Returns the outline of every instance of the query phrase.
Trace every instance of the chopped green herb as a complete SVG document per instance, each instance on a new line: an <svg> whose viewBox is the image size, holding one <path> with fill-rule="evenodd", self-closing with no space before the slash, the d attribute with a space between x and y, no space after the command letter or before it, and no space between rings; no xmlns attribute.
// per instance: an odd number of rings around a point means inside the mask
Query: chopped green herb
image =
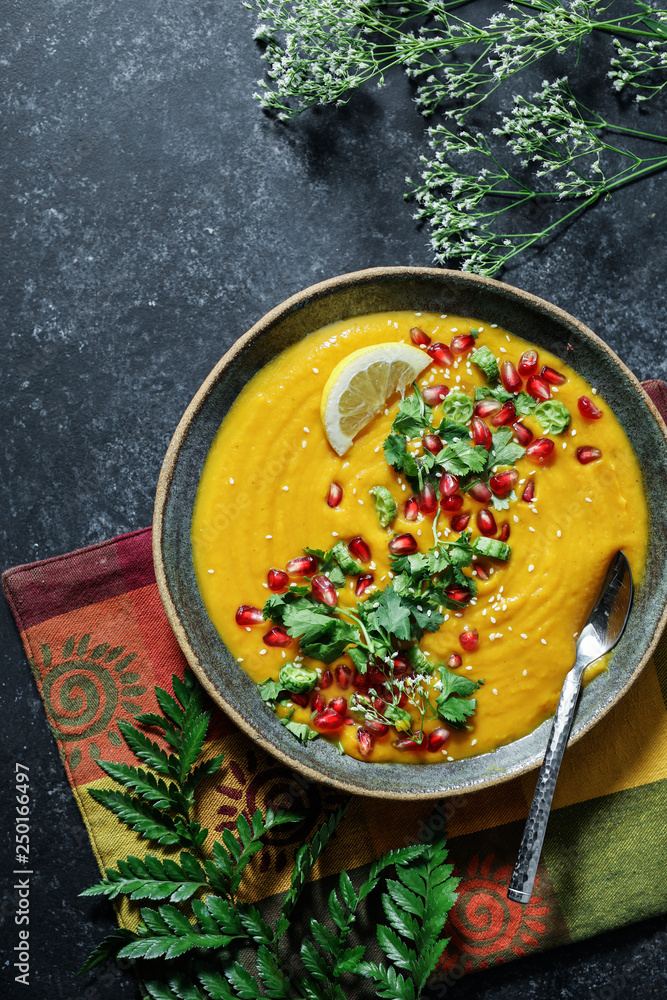
<svg viewBox="0 0 667 1000"><path fill-rule="evenodd" d="M391 432L383 443L383 449L387 463L400 473L403 469L406 455L407 445L407 441L406 436L402 433L397 433Z"/></svg>
<svg viewBox="0 0 667 1000"><path fill-rule="evenodd" d="M326 574L334 586L339 589L345 585L345 572L343 572L334 554L334 547L328 551L306 547L303 550L305 553L314 557L318 560L318 572Z"/></svg>
<svg viewBox="0 0 667 1000"><path fill-rule="evenodd" d="M312 729L307 723L296 723L286 716L279 720L284 727L302 743L307 743L312 740L317 739L319 735L317 731Z"/></svg>
<svg viewBox="0 0 667 1000"><path fill-rule="evenodd" d="M281 689L293 693L300 694L310 692L316 685L319 679L318 672L292 663L287 663L281 669L279 675L279 682Z"/></svg>
<svg viewBox="0 0 667 1000"><path fill-rule="evenodd" d="M269 703L273 707L281 692L283 690L280 684L276 681L270 678L269 678L264 681L257 684L257 689L263 701Z"/></svg>
<svg viewBox="0 0 667 1000"><path fill-rule="evenodd" d="M505 562L509 560L511 553L511 547L507 544L497 539L481 536L477 536L473 541L472 546L476 554L500 560Z"/></svg>
<svg viewBox="0 0 667 1000"><path fill-rule="evenodd" d="M376 512L380 523L382 527L388 527L396 517L398 512L398 508L396 502L388 489L383 486L375 486L369 492L374 498Z"/></svg>
<svg viewBox="0 0 667 1000"><path fill-rule="evenodd" d="M529 415L534 412L538 401L527 393L522 391L512 398L518 415Z"/></svg>
<svg viewBox="0 0 667 1000"><path fill-rule="evenodd" d="M417 386L415 384L413 394L404 398L399 405L398 411L392 425L392 431L405 435L409 438L419 437L421 431L430 427L431 408L425 402Z"/></svg>
<svg viewBox="0 0 667 1000"><path fill-rule="evenodd" d="M559 434L564 432L569 426L571 419L570 411L561 402L554 400L548 400L538 404L535 408L534 415L540 423L544 431L549 434Z"/></svg>
<svg viewBox="0 0 667 1000"><path fill-rule="evenodd" d="M471 447L468 437L451 444L446 448L442 450L437 457L438 462L444 470L458 476L464 476L471 472L476 473L482 472L487 467L488 454L485 448L480 445Z"/></svg>
<svg viewBox="0 0 667 1000"><path fill-rule="evenodd" d="M465 425L471 418L473 414L474 406L473 400L466 394L460 391L454 390L448 394L442 402L442 411L444 416L457 423Z"/></svg>
<svg viewBox="0 0 667 1000"><path fill-rule="evenodd" d="M492 398L502 402L517 399L514 395L499 385L494 387L476 387L474 394L474 401L478 402L482 400Z"/></svg>
<svg viewBox="0 0 667 1000"><path fill-rule="evenodd" d="M468 718L474 714L477 706L476 699L469 698L485 681L474 681L465 676L452 672L444 665L440 665L438 669L442 688L436 699L437 712L442 720L458 728L462 727Z"/></svg>
<svg viewBox="0 0 667 1000"><path fill-rule="evenodd" d="M489 382L495 382L499 377L499 370L497 360L489 348L485 344L475 350L471 355L470 358L482 371Z"/></svg>
<svg viewBox="0 0 667 1000"><path fill-rule="evenodd" d="M339 541L333 547L331 551L340 568L346 574L354 576L358 576L364 572L363 566L355 559L350 554L344 541Z"/></svg>
<svg viewBox="0 0 667 1000"><path fill-rule="evenodd" d="M490 450L487 454L487 469L490 470L496 466L512 466L521 458L525 455L525 449L513 440L513 434L511 429L507 427L501 427L493 433L492 442Z"/></svg>

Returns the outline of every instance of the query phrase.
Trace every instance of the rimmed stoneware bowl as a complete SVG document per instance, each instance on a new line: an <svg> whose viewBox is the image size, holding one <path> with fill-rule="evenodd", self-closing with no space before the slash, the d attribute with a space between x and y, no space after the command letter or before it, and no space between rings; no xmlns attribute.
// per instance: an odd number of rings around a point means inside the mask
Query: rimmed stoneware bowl
<svg viewBox="0 0 667 1000"><path fill-rule="evenodd" d="M595 386L623 423L643 470L651 521L647 564L624 636L613 656L611 667L584 689L570 741L580 738L623 696L649 659L665 622L667 597L667 503L664 498L667 466L667 429L637 379L596 335L567 313L541 299L496 281L446 270L396 267L371 269L337 277L308 288L276 307L238 340L208 376L184 414L166 454L158 485L154 519L153 547L157 582L166 613L188 662L209 694L245 732L286 764L308 777L354 793L387 798L436 798L494 785L526 772L540 764L551 724L549 720L529 735L488 754L465 760L426 765L372 764L341 755L325 740L302 745L288 733L258 696L255 685L240 668L210 621L201 598L193 569L190 529L196 490L209 448L224 416L243 387L273 357L314 330L333 321L382 310L410 310L453 313L496 324L564 358L571 365Z"/></svg>

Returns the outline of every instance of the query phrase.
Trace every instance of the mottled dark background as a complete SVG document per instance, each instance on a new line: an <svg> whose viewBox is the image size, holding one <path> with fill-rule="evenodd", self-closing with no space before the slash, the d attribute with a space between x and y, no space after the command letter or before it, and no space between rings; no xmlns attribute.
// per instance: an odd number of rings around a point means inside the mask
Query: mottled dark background
<svg viewBox="0 0 667 1000"><path fill-rule="evenodd" d="M267 310L311 282L371 265L432 264L426 236L402 198L405 174L416 175L418 156L425 151L424 124L412 101L411 85L398 70L383 89L365 87L345 108L311 111L287 127L266 117L251 96L263 66L253 38L254 16L237 1L139 0L133 4L87 0L6 0L1 19L3 213L1 221L2 430L0 480L1 568L63 552L150 523L156 480L170 436L193 393L226 348ZM105 902L78 899L77 892L97 879L97 869L7 608L1 601L2 655L2 853L3 997L29 996L44 1000L109 1000L138 997L137 984L128 974L77 978L74 970L115 920ZM667 351L664 343L665 177L657 176L613 195L544 248L523 256L502 278L568 309L602 336L640 378L667 375ZM531 1000L544 997L640 1000L667 995L664 920L656 920L470 977L450 990L456 1000ZM11 785L15 759L30 765L33 788L32 978L30 987L15 987L9 954L16 940L12 914ZM585 44L576 79L589 97L629 121L639 120L635 110L609 93L603 80L611 42L601 38ZM667 115L658 108L642 119L652 131L667 130ZM534 74L560 73L572 60L559 58Z"/></svg>

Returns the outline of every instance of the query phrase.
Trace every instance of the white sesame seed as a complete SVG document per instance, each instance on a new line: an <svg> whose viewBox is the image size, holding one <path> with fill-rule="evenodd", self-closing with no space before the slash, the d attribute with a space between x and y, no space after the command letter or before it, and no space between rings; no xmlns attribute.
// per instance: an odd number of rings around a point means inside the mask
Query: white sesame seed
<svg viewBox="0 0 667 1000"><path fill-rule="evenodd" d="M231 477L230 476L229 483L232 485L234 485L234 479Z"/></svg>
<svg viewBox="0 0 667 1000"><path fill-rule="evenodd" d="M527 676L527 670L525 669L524 668L523 673L522 671L524 677Z"/></svg>
<svg viewBox="0 0 667 1000"><path fill-rule="evenodd" d="M465 670L470 671L472 670L472 666L470 665L469 665L465 667Z"/></svg>
<svg viewBox="0 0 667 1000"><path fill-rule="evenodd" d="M314 367L312 369L313 373L318 374L319 374L319 369L318 369Z"/></svg>
<svg viewBox="0 0 667 1000"><path fill-rule="evenodd" d="M243 663L243 659L244 658L241 657L237 658L237 662L241 663L242 661Z"/></svg>
<svg viewBox="0 0 667 1000"><path fill-rule="evenodd" d="M490 633L489 636L489 640L492 641L495 639L495 635L494 633Z"/></svg>
<svg viewBox="0 0 667 1000"><path fill-rule="evenodd" d="M282 488L283 491L289 491L289 487L286 485L285 484Z"/></svg>
<svg viewBox="0 0 667 1000"><path fill-rule="evenodd" d="M567 443L565 440L562 444L562 448L564 451L567 447Z"/></svg>
<svg viewBox="0 0 667 1000"><path fill-rule="evenodd" d="M210 574L214 574L214 569L209 569L208 572Z"/></svg>
<svg viewBox="0 0 667 1000"><path fill-rule="evenodd" d="M456 333L458 332L458 328L452 327L451 326L451 331L452 333ZM443 318L447 318L445 317L440 317Z"/></svg>
<svg viewBox="0 0 667 1000"><path fill-rule="evenodd" d="M306 433L310 433L309 427L305 426L304 425L303 430Z"/></svg>
<svg viewBox="0 0 667 1000"><path fill-rule="evenodd" d="M262 649L259 651L259 655L266 655L266 649Z"/></svg>
<svg viewBox="0 0 667 1000"><path fill-rule="evenodd" d="M473 739L471 742L471 746L473 746L477 744L477 739Z"/></svg>
<svg viewBox="0 0 667 1000"><path fill-rule="evenodd" d="M545 639L543 638L540 640L543 645L546 645L547 643Z"/></svg>
<svg viewBox="0 0 667 1000"><path fill-rule="evenodd" d="M530 564L528 568L528 572L532 572L534 569L534 565L532 564Z"/></svg>
<svg viewBox="0 0 667 1000"><path fill-rule="evenodd" d="M498 328L497 327L498 325L494 323L493 323L491 324L490 325L492 329Z"/></svg>
<svg viewBox="0 0 667 1000"><path fill-rule="evenodd" d="M529 639L528 638L527 634L523 633L521 633L521 638L525 639Z"/></svg>
<svg viewBox="0 0 667 1000"><path fill-rule="evenodd" d="M270 534L265 536L267 540L268 539L272 539L272 534L271 536Z"/></svg>
<svg viewBox="0 0 667 1000"><path fill-rule="evenodd" d="M282 650L281 653L283 658L286 658L286 654L285 650Z"/></svg>
<svg viewBox="0 0 667 1000"><path fill-rule="evenodd" d="M418 529L417 531L417 535L420 536L421 536L421 529Z"/></svg>
<svg viewBox="0 0 667 1000"><path fill-rule="evenodd" d="M571 431L571 435L572 437L576 436L577 432L576 429L573 428Z"/></svg>
<svg viewBox="0 0 667 1000"><path fill-rule="evenodd" d="M513 515L513 519L515 523L518 523L519 521L519 519L517 515Z"/></svg>
<svg viewBox="0 0 667 1000"><path fill-rule="evenodd" d="M499 348L499 349L501 353L507 353L507 352L506 348L502 347Z"/></svg>
<svg viewBox="0 0 667 1000"><path fill-rule="evenodd" d="M529 526L529 531L534 532L537 530L534 528L535 527Z"/></svg>
<svg viewBox="0 0 667 1000"><path fill-rule="evenodd" d="M302 443L302 448L306 448L307 444L306 440L303 440Z"/></svg>
<svg viewBox="0 0 667 1000"><path fill-rule="evenodd" d="M589 497L585 497L585 501L591 503L592 503L592 499Z"/></svg>
<svg viewBox="0 0 667 1000"><path fill-rule="evenodd" d="M386 415L390 414L389 413L389 412L388 408L385 408L384 413Z"/></svg>
<svg viewBox="0 0 667 1000"><path fill-rule="evenodd" d="M561 530L557 530L556 535L557 533L557 537L562 537L562 533Z"/></svg>
<svg viewBox="0 0 667 1000"><path fill-rule="evenodd" d="M492 689L494 695L496 695L498 694L498 690L495 688Z"/></svg>
<svg viewBox="0 0 667 1000"><path fill-rule="evenodd" d="M360 505L364 505L364 501L360 499L358 499L358 504Z"/></svg>
<svg viewBox="0 0 667 1000"><path fill-rule="evenodd" d="M268 589L268 583L264 582L265 583L262 583L263 588Z"/></svg>
<svg viewBox="0 0 667 1000"><path fill-rule="evenodd" d="M349 461L343 464L342 468L345 469L350 465Z"/></svg>
<svg viewBox="0 0 667 1000"><path fill-rule="evenodd" d="M592 392L595 396L597 394L597 390L596 388L592 388Z"/></svg>
<svg viewBox="0 0 667 1000"><path fill-rule="evenodd" d="M491 623L496 624L496 620L495 618L491 616L490 619Z"/></svg>
<svg viewBox="0 0 667 1000"><path fill-rule="evenodd" d="M379 453L380 449L380 446L377 446L374 450L375 453Z"/></svg>
<svg viewBox="0 0 667 1000"><path fill-rule="evenodd" d="M415 312L415 316L420 317L421 317L422 313L420 312Z"/></svg>
<svg viewBox="0 0 667 1000"><path fill-rule="evenodd" d="M332 531L332 537L338 537L338 532L334 531Z"/></svg>

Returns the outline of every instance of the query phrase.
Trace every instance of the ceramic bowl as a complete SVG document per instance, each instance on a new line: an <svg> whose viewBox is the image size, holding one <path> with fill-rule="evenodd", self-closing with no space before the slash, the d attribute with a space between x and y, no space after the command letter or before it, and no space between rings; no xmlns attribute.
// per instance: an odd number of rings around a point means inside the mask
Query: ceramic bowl
<svg viewBox="0 0 667 1000"><path fill-rule="evenodd" d="M325 740L300 745L259 698L255 686L233 658L208 617L196 581L191 553L190 528L196 489L209 448L221 422L242 388L273 357L317 328L334 321L376 311L408 309L459 314L498 325L565 359L578 370L613 408L625 428L643 469L650 519L648 561L625 634L613 655L612 666L584 689L570 740L579 739L623 696L649 659L667 615L667 505L664 486L667 467L667 429L636 378L602 340L576 319L548 302L499 282L454 271L405 267L371 269L337 277L306 289L272 310L234 344L201 386L179 424L165 458L158 485L154 519L153 548L158 588L168 617L189 664L211 697L243 730L284 763L308 777L354 793L387 798L430 798L451 795L503 782L540 765L551 722L546 722L526 737L479 757L430 765L372 764L341 755Z"/></svg>

